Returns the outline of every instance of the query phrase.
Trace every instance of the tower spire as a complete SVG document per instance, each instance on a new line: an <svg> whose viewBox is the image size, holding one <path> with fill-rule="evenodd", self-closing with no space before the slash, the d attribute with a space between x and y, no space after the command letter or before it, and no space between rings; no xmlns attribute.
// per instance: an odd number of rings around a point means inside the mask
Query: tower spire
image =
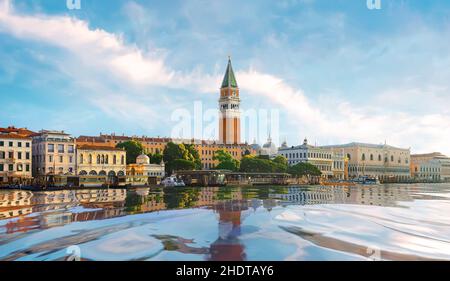
<svg viewBox="0 0 450 281"><path fill-rule="evenodd" d="M231 60L231 56L228 56L228 63L224 78L222 84L221 88L231 87L232 88L238 88L238 87L235 76L232 66Z"/></svg>

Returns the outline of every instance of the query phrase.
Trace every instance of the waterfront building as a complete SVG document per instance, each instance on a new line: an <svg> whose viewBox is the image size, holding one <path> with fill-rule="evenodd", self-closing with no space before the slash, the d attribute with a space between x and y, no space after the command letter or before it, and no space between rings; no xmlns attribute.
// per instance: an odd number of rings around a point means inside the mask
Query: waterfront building
<svg viewBox="0 0 450 281"><path fill-rule="evenodd" d="M324 148L335 149L343 149L346 157L348 160L348 170L349 178L355 178L361 176L375 177L384 182L397 182L408 181L410 178L410 149L400 148L395 147L384 144L376 145L377 144L358 143L354 142L349 144L328 146L324 146Z"/></svg>
<svg viewBox="0 0 450 281"><path fill-rule="evenodd" d="M63 131L45 130L41 130L41 131L33 135L32 147L33 161L33 176L36 177L43 175L74 175L76 162L75 157L76 141L71 135Z"/></svg>
<svg viewBox="0 0 450 281"><path fill-rule="evenodd" d="M219 109L220 107L219 128L219 143L228 144L240 144L240 96L239 90L232 66L230 57L220 90Z"/></svg>
<svg viewBox="0 0 450 281"><path fill-rule="evenodd" d="M157 179L161 179L164 178L165 174L165 165L163 161L159 164L152 164L150 163L150 159L147 155L143 154L137 157L136 162L135 164L128 164L127 167L127 175L134 176L144 176L153 177Z"/></svg>
<svg viewBox="0 0 450 281"><path fill-rule="evenodd" d="M76 169L78 175L98 175L114 177L115 176L126 176L126 154L125 150L109 146L87 145L87 144L77 146L76 157L77 166Z"/></svg>
<svg viewBox="0 0 450 281"><path fill-rule="evenodd" d="M431 182L450 181L450 158L438 152L423 154L417 154L411 155L411 175L415 180L422 181Z"/></svg>
<svg viewBox="0 0 450 281"><path fill-rule="evenodd" d="M327 148L309 145L307 139L305 139L302 145L287 147L287 145L283 146L278 149L278 155L284 156L288 161L288 165L291 166L295 165L299 163L306 162L310 163L314 165L322 172L322 176L326 178L331 178L335 175L342 177L344 173L343 158L338 160L339 154L334 154L331 149Z"/></svg>
<svg viewBox="0 0 450 281"><path fill-rule="evenodd" d="M26 184L31 182L32 178L32 150L31 146L32 140L29 136L23 135L4 128L0 130L0 185L5 184Z"/></svg>

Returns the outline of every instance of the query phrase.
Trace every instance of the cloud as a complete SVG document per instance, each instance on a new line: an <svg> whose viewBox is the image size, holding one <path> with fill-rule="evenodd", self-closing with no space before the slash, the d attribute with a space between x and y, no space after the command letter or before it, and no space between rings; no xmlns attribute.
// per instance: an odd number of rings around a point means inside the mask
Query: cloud
<svg viewBox="0 0 450 281"><path fill-rule="evenodd" d="M60 62L59 68L81 75L84 80L78 83L95 90L84 96L105 113L129 120L140 121L160 116L161 99L157 96L142 98L133 87L159 87L182 90L187 90L192 93L216 93L223 73L206 73L198 68L188 72L177 71L167 64L161 52L144 51L133 44L126 43L121 35L108 32L102 29L94 29L85 21L73 17L38 14L32 15L20 14L15 11L10 1L4 0L0 2L0 32L7 33L23 40L33 40L67 50L71 54ZM414 151L423 152L430 150L439 150L450 154L447 142L450 138L450 117L447 111L441 110L443 101L448 101L448 88L438 85L432 92L439 88L440 94L424 95L424 89L408 85L383 91L376 99L356 102L340 98L319 100L309 98L302 89L293 86L278 76L250 68L236 73L243 94L253 96L254 100L264 99L269 103L280 107L285 111L290 122L281 124L281 128L287 124L294 126L283 130L297 132L297 137L312 136L318 138L323 143L329 141L337 142L360 141L379 143L387 139L390 144L406 147L414 146ZM412 96L418 103L425 96L432 97L433 101L429 109L416 114L403 104ZM97 81L98 77L92 75L93 68L103 75L109 74L117 80L114 84L120 84L121 89L111 89L106 86L98 86L105 80ZM128 14L137 13L139 23L144 12L137 4L131 4L125 7ZM405 50L389 48L382 56L392 55ZM354 48L341 48L349 58L354 55ZM367 58L363 53L371 54L373 50L356 50L360 57ZM338 17L339 28L345 26L344 17ZM414 40L420 40L421 36L416 36ZM113 107L119 102L120 108Z"/></svg>

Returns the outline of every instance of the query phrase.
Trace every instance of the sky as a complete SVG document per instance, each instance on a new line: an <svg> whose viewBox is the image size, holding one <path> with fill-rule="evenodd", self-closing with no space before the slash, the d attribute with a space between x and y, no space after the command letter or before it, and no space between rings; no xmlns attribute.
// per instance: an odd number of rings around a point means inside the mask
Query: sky
<svg viewBox="0 0 450 281"><path fill-rule="evenodd" d="M264 143L270 132L276 144L286 140L289 146L300 144L306 136L311 144L324 145L354 142L384 143L410 149L414 153L440 151L450 156L450 0L381 0L381 9L368 9L366 0L262 0L236 1L177 0L165 1L81 0L81 9L67 9L66 0L0 0L0 126L26 127L33 130L47 129L64 130L76 136L104 133L155 136L173 136L174 129L180 124L177 113L190 112L194 116L195 104L201 103L203 113L208 110L217 111L220 85L230 55L241 95L241 111L275 112L279 122L271 128L258 127L256 135L243 133L243 141ZM183 134L196 135L194 129ZM210 139L215 135L201 136Z"/></svg>

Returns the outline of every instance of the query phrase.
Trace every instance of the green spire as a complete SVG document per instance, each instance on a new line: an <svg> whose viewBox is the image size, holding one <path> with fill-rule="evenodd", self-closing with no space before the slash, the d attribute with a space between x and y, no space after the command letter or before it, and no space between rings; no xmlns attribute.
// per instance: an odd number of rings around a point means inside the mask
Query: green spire
<svg viewBox="0 0 450 281"><path fill-rule="evenodd" d="M226 71L222 84L221 88L231 87L234 88L238 88L236 80L233 69L232 68L231 62L231 58L229 57L228 63Z"/></svg>

